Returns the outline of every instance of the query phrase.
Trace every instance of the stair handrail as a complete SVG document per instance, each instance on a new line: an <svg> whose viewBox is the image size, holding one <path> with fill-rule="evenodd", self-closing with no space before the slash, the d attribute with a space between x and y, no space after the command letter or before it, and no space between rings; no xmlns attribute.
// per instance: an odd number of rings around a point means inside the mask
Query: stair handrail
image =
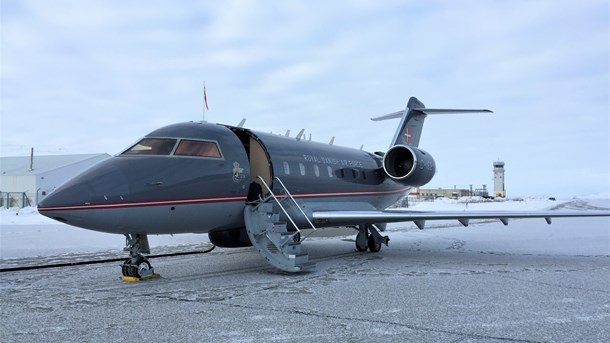
<svg viewBox="0 0 610 343"><path fill-rule="evenodd" d="M290 221L291 223L297 231L297 233L300 233L300 230L296 224L286 210L282 205L274 193L261 176L257 176L258 179L262 182L265 187L269 192L281 209ZM295 234L293 236L297 234L295 232Z"/></svg>
<svg viewBox="0 0 610 343"><path fill-rule="evenodd" d="M288 196L294 204L299 210L310 226L315 232L317 229L310 220L307 216L303 210L296 201L292 195L282 181L281 181L279 177L274 177L274 179L278 181L282 187L284 191Z"/></svg>

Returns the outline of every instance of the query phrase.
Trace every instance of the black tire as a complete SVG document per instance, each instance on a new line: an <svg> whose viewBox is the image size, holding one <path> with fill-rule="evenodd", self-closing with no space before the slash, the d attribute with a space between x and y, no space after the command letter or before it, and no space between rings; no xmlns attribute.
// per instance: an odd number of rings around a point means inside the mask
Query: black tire
<svg viewBox="0 0 610 343"><path fill-rule="evenodd" d="M359 238L361 235L361 233L359 232L356 237L356 247L357 251L362 252L367 251L369 245L362 247L358 245Z"/></svg>
<svg viewBox="0 0 610 343"><path fill-rule="evenodd" d="M293 242L296 243L300 242L301 238L301 236L300 232L297 232L293 237Z"/></svg>
<svg viewBox="0 0 610 343"><path fill-rule="evenodd" d="M125 260L122 266L122 275L125 276L131 276L130 273L130 267L128 266L127 265L131 263L131 259L126 259L128 260Z"/></svg>
<svg viewBox="0 0 610 343"><path fill-rule="evenodd" d="M142 257L137 257L136 263L132 264L131 259L127 259L122 266L122 272L123 276L141 278L141 271L146 270L150 270L152 267L149 261Z"/></svg>
<svg viewBox="0 0 610 343"><path fill-rule="evenodd" d="M374 239L373 235L369 235L368 240L368 247L370 252L379 252L381 249L381 243L375 243L375 239Z"/></svg>

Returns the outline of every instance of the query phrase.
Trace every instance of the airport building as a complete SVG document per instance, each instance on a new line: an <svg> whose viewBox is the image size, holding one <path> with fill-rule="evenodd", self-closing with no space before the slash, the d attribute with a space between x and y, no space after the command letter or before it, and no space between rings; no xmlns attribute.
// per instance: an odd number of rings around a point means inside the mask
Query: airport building
<svg viewBox="0 0 610 343"><path fill-rule="evenodd" d="M44 197L64 182L95 164L110 157L108 154L90 154L68 155L32 156L0 157L0 206L5 208L16 207L36 206Z"/></svg>
<svg viewBox="0 0 610 343"><path fill-rule="evenodd" d="M494 196L497 197L502 197L502 198L506 197L505 186L505 182L504 175L505 171L504 167L505 163L500 161L495 161L497 162L493 162L494 184Z"/></svg>
<svg viewBox="0 0 610 343"><path fill-rule="evenodd" d="M446 188L429 189L419 188L419 194L420 198L428 199L443 198L451 198L456 199L462 197L471 195L471 191L468 189L460 189L456 188L444 189Z"/></svg>

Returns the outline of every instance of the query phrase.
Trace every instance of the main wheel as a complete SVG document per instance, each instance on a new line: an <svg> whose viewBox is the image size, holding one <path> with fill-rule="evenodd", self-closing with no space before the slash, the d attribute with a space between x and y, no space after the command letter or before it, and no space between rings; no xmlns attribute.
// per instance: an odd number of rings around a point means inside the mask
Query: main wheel
<svg viewBox="0 0 610 343"><path fill-rule="evenodd" d="M148 272L152 267L149 261L145 260L143 261L141 261L137 266L137 270L136 272L137 276L135 277L141 277L144 275L150 274Z"/></svg>
<svg viewBox="0 0 610 343"><path fill-rule="evenodd" d="M374 238L373 235L369 235L368 240L368 247L370 252L379 252L381 249L381 243L376 243Z"/></svg>
<svg viewBox="0 0 610 343"><path fill-rule="evenodd" d="M368 248L368 246L366 245L363 246L359 245L359 243L362 239L361 233L359 232L356 237L356 247L357 251L362 252L366 251ZM364 239L365 242L368 240Z"/></svg>

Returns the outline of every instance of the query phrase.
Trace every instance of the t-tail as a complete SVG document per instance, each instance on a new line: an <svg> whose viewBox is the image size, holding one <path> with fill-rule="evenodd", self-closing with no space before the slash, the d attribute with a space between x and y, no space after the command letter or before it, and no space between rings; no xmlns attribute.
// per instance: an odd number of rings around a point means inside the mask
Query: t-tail
<svg viewBox="0 0 610 343"><path fill-rule="evenodd" d="M430 114L468 113L491 113L492 111L485 109L438 109L426 108L424 104L415 97L411 97L409 100L405 110L392 113L371 119L374 121L378 121L390 119L401 118L401 121L390 145L390 147L398 145L418 147L425 118Z"/></svg>
<svg viewBox="0 0 610 343"><path fill-rule="evenodd" d="M395 134L389 149L383 156L383 168L386 175L394 181L403 185L413 187L420 187L428 183L433 177L436 171L435 162L431 155L418 147L425 118L429 114L464 113L472 113L491 112L490 110L482 109L429 109L415 97L411 97L405 110L392 113L371 119L375 121L397 118L401 118L401 121Z"/></svg>

